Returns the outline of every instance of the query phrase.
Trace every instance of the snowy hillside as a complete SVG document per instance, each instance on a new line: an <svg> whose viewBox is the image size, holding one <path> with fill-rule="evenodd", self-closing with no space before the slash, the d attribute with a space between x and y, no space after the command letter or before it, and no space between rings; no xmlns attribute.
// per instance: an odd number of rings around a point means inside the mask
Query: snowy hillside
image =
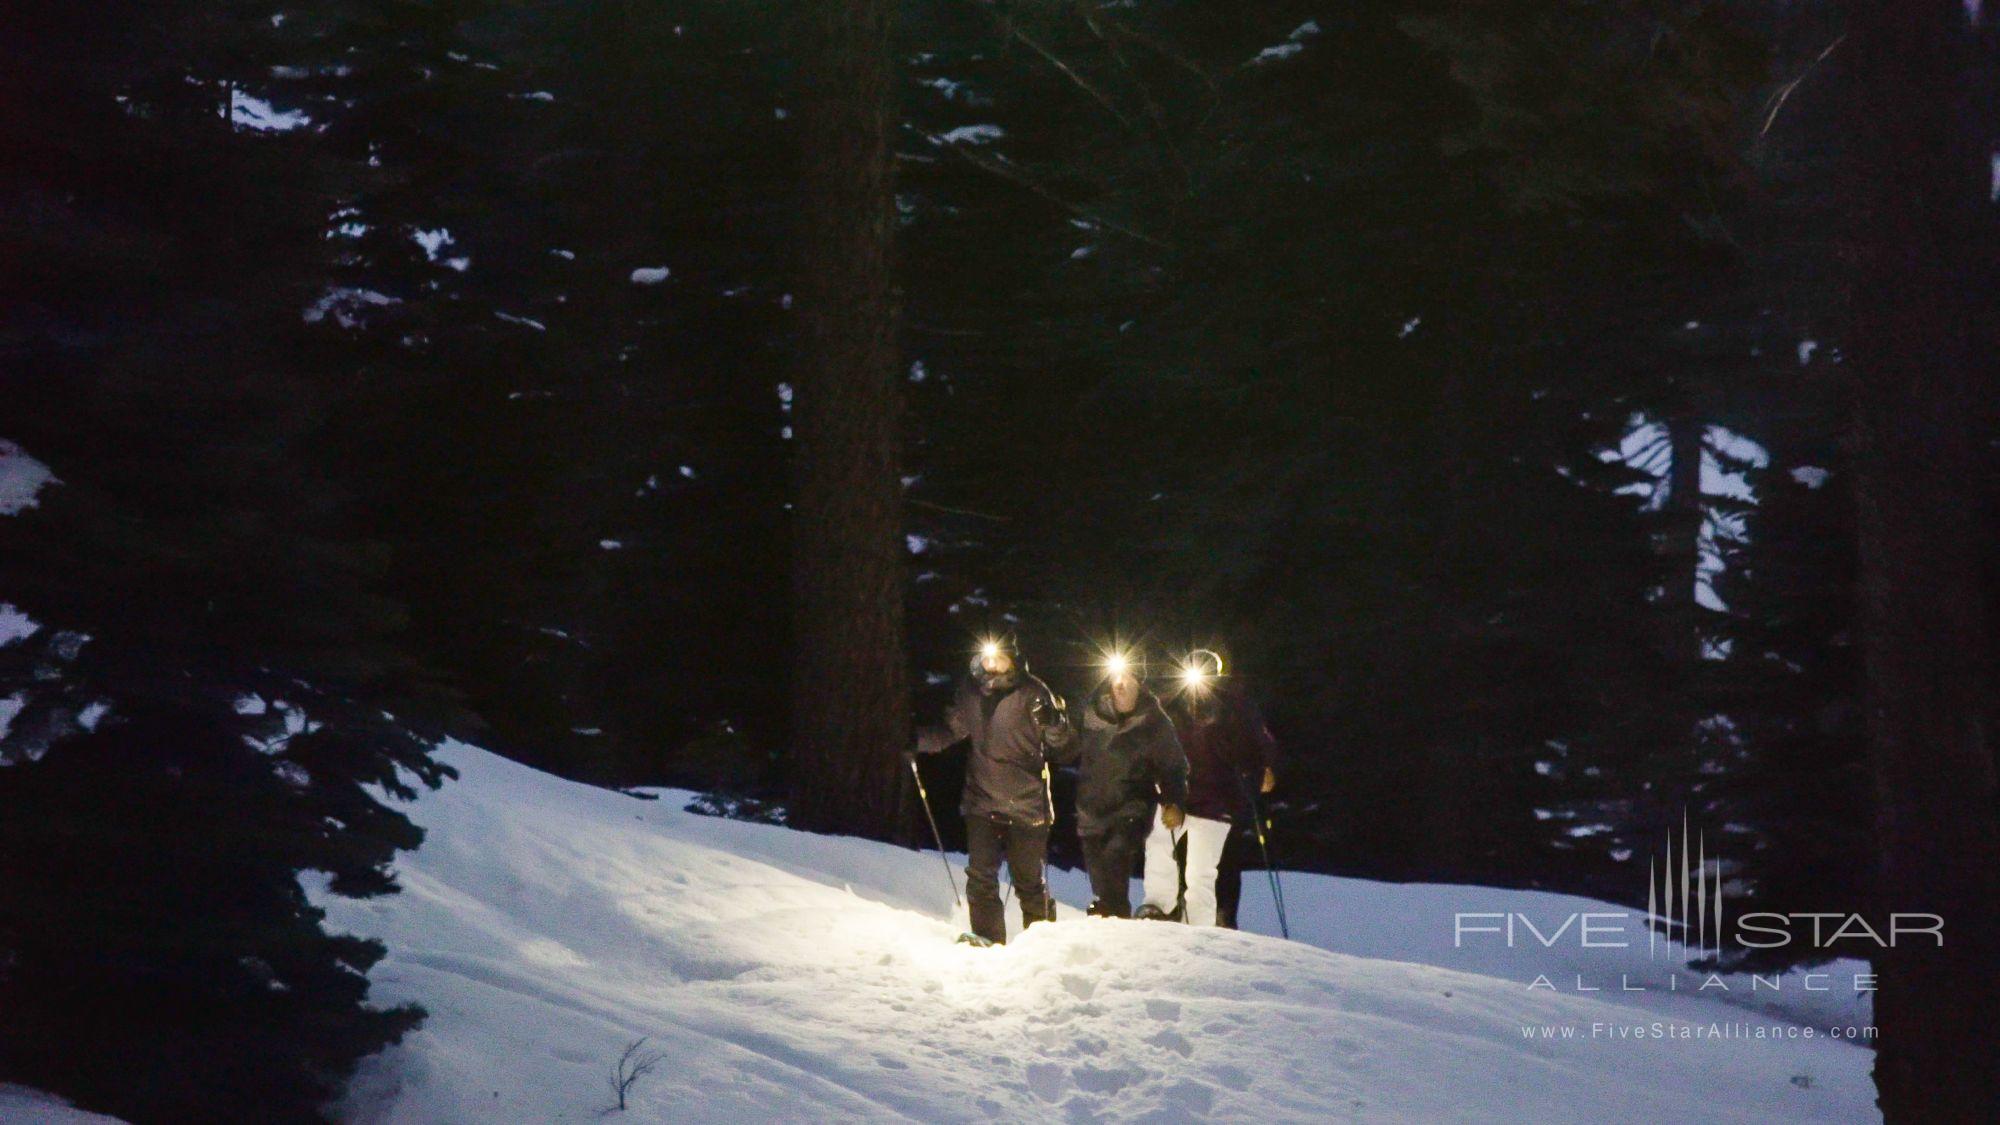
<svg viewBox="0 0 2000 1125"><path fill-rule="evenodd" d="M633 1090L629 1121L1025 1120L1481 1120L1531 1115L1540 1120L1874 1120L1867 1051L1825 1038L1748 1041L1590 1038L1590 1025L1659 1021L1662 1002L1695 1019L1782 1026L1719 1002L1677 995L1641 1008L1523 986L1516 965L1480 965L1483 976L1408 961L1442 953L1421 896L1449 891L1295 877L1287 891L1308 937L1336 946L1348 937L1369 947L1367 958L1251 934L1073 917L990 951L952 944L959 929L936 855L686 814L674 796L651 802L557 780L466 746L445 751L464 776L416 806L430 839L401 865L404 893L371 903L328 899L334 926L385 938L391 954L373 973L379 1002L421 1001L431 1018L401 1046L366 1064L342 1110L357 1123L587 1122L613 1101L605 1076L626 1044L643 1036L664 1061ZM1576 1041L1529 1038L1523 1024L1579 1027ZM1080 883L1058 877L1058 893L1077 903Z"/></svg>
<svg viewBox="0 0 2000 1125"><path fill-rule="evenodd" d="M45 1092L12 1084L0 1083L0 1121L8 1125L118 1125L118 1119L73 1108L65 1101Z"/></svg>

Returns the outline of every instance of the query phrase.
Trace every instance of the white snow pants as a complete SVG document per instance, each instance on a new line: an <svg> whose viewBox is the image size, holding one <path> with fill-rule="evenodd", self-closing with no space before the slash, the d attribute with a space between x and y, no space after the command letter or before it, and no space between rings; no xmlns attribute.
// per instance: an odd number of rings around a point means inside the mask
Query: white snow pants
<svg viewBox="0 0 2000 1125"><path fill-rule="evenodd" d="M1173 853L1177 842L1183 835L1187 839L1185 909L1184 919L1189 925L1213 926L1217 924L1216 886L1219 862L1232 825L1228 821L1186 816L1180 830L1168 830L1156 810L1154 823L1145 845L1144 880L1144 903L1171 915L1179 895L1181 874Z"/></svg>

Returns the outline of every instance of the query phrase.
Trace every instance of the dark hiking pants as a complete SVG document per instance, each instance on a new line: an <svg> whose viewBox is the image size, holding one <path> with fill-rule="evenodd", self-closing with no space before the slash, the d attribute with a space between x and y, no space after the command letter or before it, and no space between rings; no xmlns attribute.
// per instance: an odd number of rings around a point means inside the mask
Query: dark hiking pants
<svg viewBox="0 0 2000 1125"><path fill-rule="evenodd" d="M1005 943L1006 930L998 880L1000 865L1005 860L1015 894L1019 899L1024 927L1036 922L1055 920L1054 901L1045 884L1044 867L1049 825L1026 825L1008 820L973 816L966 819L969 859L967 869L967 894L972 932L995 943Z"/></svg>
<svg viewBox="0 0 2000 1125"><path fill-rule="evenodd" d="M1141 852L1150 823L1148 818L1135 817L1116 823L1104 832L1079 836L1093 895L1090 911L1093 915L1122 918L1131 918L1130 883L1136 861Z"/></svg>

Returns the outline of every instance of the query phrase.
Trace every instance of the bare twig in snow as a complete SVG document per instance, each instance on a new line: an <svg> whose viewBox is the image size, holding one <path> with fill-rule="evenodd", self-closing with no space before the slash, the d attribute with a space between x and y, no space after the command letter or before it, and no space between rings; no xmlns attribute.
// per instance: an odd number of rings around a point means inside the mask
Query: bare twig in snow
<svg viewBox="0 0 2000 1125"><path fill-rule="evenodd" d="M624 1050L608 1076L608 1081L616 1097L616 1105L603 1111L607 1113L626 1111L628 1095L638 1081L652 1072L666 1058L663 1052L641 1050L647 1038L643 1036L629 1044Z"/></svg>

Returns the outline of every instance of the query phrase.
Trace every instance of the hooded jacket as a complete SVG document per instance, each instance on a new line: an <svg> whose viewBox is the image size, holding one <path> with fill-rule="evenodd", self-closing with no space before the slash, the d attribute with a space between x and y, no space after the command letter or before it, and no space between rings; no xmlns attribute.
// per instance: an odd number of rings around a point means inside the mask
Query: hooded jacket
<svg viewBox="0 0 2000 1125"><path fill-rule="evenodd" d="M1261 785L1263 770L1278 768L1278 746L1256 705L1234 685L1219 684L1210 689L1209 699L1198 705L1189 696L1177 701L1172 715L1190 766L1187 815L1216 820L1247 821L1250 809L1248 794Z"/></svg>
<svg viewBox="0 0 2000 1125"><path fill-rule="evenodd" d="M1154 802L1178 805L1186 801L1188 765L1174 727L1154 694L1142 690L1134 710L1123 717L1114 714L1108 689L1096 694L1084 709L1077 745L1080 766L1077 798L1079 835L1088 836L1105 833L1124 820L1147 817Z"/></svg>
<svg viewBox="0 0 2000 1125"><path fill-rule="evenodd" d="M1044 767L1050 760L1062 765L1073 760L1074 730L1045 683L1022 669L988 692L974 676L965 677L944 715L945 727L928 729L918 737L918 753L937 753L962 740L971 742L960 809L964 816L1006 820L1037 827L1053 823L1053 807ZM1034 715L1035 703L1041 702L1045 721L1038 723Z"/></svg>

